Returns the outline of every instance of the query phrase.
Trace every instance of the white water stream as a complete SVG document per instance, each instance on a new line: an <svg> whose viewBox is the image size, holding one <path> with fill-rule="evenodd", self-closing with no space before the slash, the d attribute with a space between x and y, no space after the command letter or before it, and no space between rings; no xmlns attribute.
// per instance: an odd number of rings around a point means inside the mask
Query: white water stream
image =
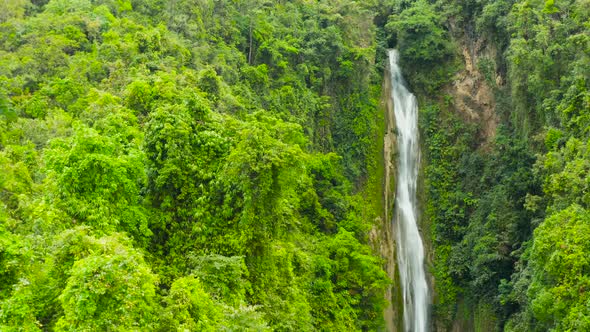
<svg viewBox="0 0 590 332"><path fill-rule="evenodd" d="M415 96L406 87L398 63L399 56L397 50L389 50L389 56L392 87L392 94L397 132L399 157L398 164L397 189L394 218L393 222L397 246L397 256L401 282L404 306L404 326L406 332L424 332L428 330L428 314L429 294L424 267L424 248L417 225L416 193L418 170L420 159L418 136L418 109Z"/></svg>

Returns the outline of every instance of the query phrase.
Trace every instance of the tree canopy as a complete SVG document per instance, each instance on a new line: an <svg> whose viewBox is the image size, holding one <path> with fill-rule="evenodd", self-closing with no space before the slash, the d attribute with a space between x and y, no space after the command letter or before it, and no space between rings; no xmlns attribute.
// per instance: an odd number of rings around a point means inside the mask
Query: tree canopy
<svg viewBox="0 0 590 332"><path fill-rule="evenodd" d="M376 167L371 159L379 150L379 76L372 66L375 60L375 31L368 8L353 2L293 2L192 0L169 3L162 1L19 0L0 3L0 308L0 330L5 331L169 331L364 330L382 327L383 292L389 283L379 256L369 245L368 233L380 213L364 191Z"/></svg>

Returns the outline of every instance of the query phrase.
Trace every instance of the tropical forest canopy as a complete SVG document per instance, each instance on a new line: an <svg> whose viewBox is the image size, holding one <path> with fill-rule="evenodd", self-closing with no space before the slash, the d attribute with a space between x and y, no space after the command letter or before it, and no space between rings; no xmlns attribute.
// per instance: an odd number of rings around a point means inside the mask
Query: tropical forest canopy
<svg viewBox="0 0 590 332"><path fill-rule="evenodd" d="M590 0L436 0L317 0L270 1L266 0L9 0L0 2L0 331L367 331L384 330L387 287L400 288L386 273L385 263L375 243L383 213L383 154L384 114L379 102L387 48L398 47L406 79L419 100L423 160L421 172L421 227L430 252L427 267L433 278L432 324L449 331L464 318L476 327L502 331L590 331L590 42ZM463 113L454 86L469 51L481 84L491 92L493 117L479 122Z"/></svg>
<svg viewBox="0 0 590 332"><path fill-rule="evenodd" d="M356 3L334 3L254 1L28 1L14 0L0 4L0 169L0 331L160 331L369 330L383 325L384 289L389 284L379 257L368 247L368 233L376 216L373 202L367 205L360 188L369 182L369 170L374 170L378 117L379 77L374 69L375 35L370 12Z"/></svg>

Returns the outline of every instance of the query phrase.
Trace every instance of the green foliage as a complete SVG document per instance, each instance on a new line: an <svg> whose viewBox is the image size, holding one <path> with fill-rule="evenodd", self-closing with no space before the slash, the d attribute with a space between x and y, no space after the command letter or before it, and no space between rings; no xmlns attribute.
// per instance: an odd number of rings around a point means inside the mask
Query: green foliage
<svg viewBox="0 0 590 332"><path fill-rule="evenodd" d="M241 212L238 221L250 249L255 252L257 244L263 245L274 237L279 237L295 227L296 219L294 207L298 206L298 201L296 189L304 180L305 171L303 163L306 157L301 149L304 139L298 126L281 122L258 113L255 121L250 121L237 134L238 143L228 156L228 162L222 170L221 176L226 192L231 192L236 199L226 201L227 207Z"/></svg>
<svg viewBox="0 0 590 332"><path fill-rule="evenodd" d="M385 274L368 246L368 234L378 213L359 196L369 174L379 118L376 99L380 90L375 82L372 13L357 3L180 0L171 5L161 1L50 1L10 1L0 4L0 230L0 330L139 330L291 331L342 328L356 330L381 328ZM322 300L309 290L315 277L315 260L331 262L336 249L329 243L346 229L347 252L337 259L354 264L340 263L324 282L335 290L329 310L313 302Z"/></svg>
<svg viewBox="0 0 590 332"><path fill-rule="evenodd" d="M248 275L248 271L244 261L244 257L238 256L227 257L219 255L208 255L204 256L192 256L190 264L194 275L199 278L205 289L214 297L228 302L238 304L245 300L246 290L250 291L249 283L246 278Z"/></svg>
<svg viewBox="0 0 590 332"><path fill-rule="evenodd" d="M543 3L539 1L532 4L520 3L515 5L509 16L509 30L514 34L508 51L509 73L511 80L512 93L516 101L515 105L514 122L526 132L533 130L543 124L558 125L575 130L582 135L586 129L585 113L588 108L588 56L589 44L587 23L588 17L583 4L573 3L564 4L562 10L571 10L573 15L562 14L551 2Z"/></svg>
<svg viewBox="0 0 590 332"><path fill-rule="evenodd" d="M449 323L452 319L458 294L461 290L457 281L457 277L463 274L463 264L455 264L454 259L454 244L460 241L468 222L468 213L476 201L472 193L463 191L460 184L461 174L456 160L460 160L461 155L469 151L468 138L469 133L456 116L444 117L440 107L434 105L421 108L420 117L420 126L425 134L424 138L427 149L425 155L427 162L424 172L428 199L425 209L426 217L430 220L434 254L434 264L433 273L437 281L435 289L439 297L434 309L437 316Z"/></svg>
<svg viewBox="0 0 590 332"><path fill-rule="evenodd" d="M446 22L451 34L479 56L483 54L470 43L488 43L498 54L477 62L478 68L495 94L497 127L493 143L481 143L481 128L472 128L471 121L455 116L452 99L430 98L441 107L423 107L421 127L425 143L425 210L431 226L437 297L434 307L436 319L449 327L460 319L457 304L467 302L475 306L492 307L498 319L495 329L513 331L570 331L587 329L584 289L588 273L583 267L585 247L583 235L589 201L587 196L588 160L587 146L589 122L588 111L588 5L583 1L468 1L457 2L437 1L441 12L431 18L449 16ZM403 2L394 10L396 19L421 2L409 4ZM392 28L411 21L407 19L387 24ZM425 76L436 81L439 75L432 73ZM477 312L468 312L476 324ZM425 18L420 12L408 17ZM506 77L506 85L496 79Z"/></svg>
<svg viewBox="0 0 590 332"><path fill-rule="evenodd" d="M407 64L433 63L442 59L449 55L450 52L449 37L442 25L444 18L437 12L437 8L433 5L426 1L421 0L412 3L409 7L405 9L400 13L389 18L386 28L394 34L399 48L403 58Z"/></svg>
<svg viewBox="0 0 590 332"><path fill-rule="evenodd" d="M29 259L32 263L24 270L20 272L22 276L14 286L11 296L1 303L0 326L17 330L21 327L25 330L45 326L56 330L89 329L93 326L99 326L116 330L140 329L153 325L157 312L154 307L156 276L152 274L139 251L132 248L130 241L116 234L98 239L91 235L89 228L79 227L62 232L51 240L48 251L37 253Z"/></svg>
<svg viewBox="0 0 590 332"><path fill-rule="evenodd" d="M330 253L331 261L331 272L329 276L332 278L334 295L337 300L338 306L346 308L343 316L339 316L338 320L348 329L374 329L381 325L382 314L380 310L384 304L384 299L379 296L387 284L386 274L379 268L377 259L370 255L369 248L359 243L352 233L342 229L327 246ZM370 302L378 304L374 310L370 310ZM356 304L361 304L357 308Z"/></svg>
<svg viewBox="0 0 590 332"><path fill-rule="evenodd" d="M245 331L270 331L261 314L252 306L241 305L234 307L225 305L214 300L208 293L204 291L201 282L193 276L186 276L174 281L168 294L164 297L165 307L159 330L164 331Z"/></svg>
<svg viewBox="0 0 590 332"><path fill-rule="evenodd" d="M449 80L452 67L448 65L443 68L440 64L449 60L453 54L453 48L450 37L444 26L444 17L437 6L425 0L421 0L410 3L408 7L389 17L386 29L393 37L394 42L400 53L400 62L404 70L408 72L407 77L412 87L416 90L434 94L436 89Z"/></svg>
<svg viewBox="0 0 590 332"><path fill-rule="evenodd" d="M474 145L472 137L478 133L473 125L466 124L457 116L443 112L439 107L434 106L423 109L421 124L424 131L427 150L426 156L428 163L424 171L427 191L426 213L431 224L432 236L435 257L433 273L437 279L436 288L439 297L434 307L443 324L451 324L456 312L456 305L461 297L476 304L479 300L499 308L497 293L503 281L509 280L514 272L514 266L522 253L522 244L530 238L532 231L531 220L538 217L538 212L525 209L527 195L540 193L539 183L533 174L534 158L525 143L514 139L510 129L502 126L497 129L495 141L482 152L479 145ZM504 315L503 310L497 310L495 314Z"/></svg>
<svg viewBox="0 0 590 332"><path fill-rule="evenodd" d="M166 311L164 315L164 325L163 330L168 330L211 331L219 331L218 324L222 317L222 313L220 309L203 289L199 281L193 277L185 277L175 280L172 285L169 293L164 300L166 303Z"/></svg>
<svg viewBox="0 0 590 332"><path fill-rule="evenodd" d="M559 330L585 330L590 328L589 312L587 307L588 297L586 288L590 286L590 280L588 275L589 263L587 259L590 248L590 215L587 210L577 205L573 205L547 218L536 230L530 256L533 278L528 290L528 296L534 316L542 324L552 329Z"/></svg>
<svg viewBox="0 0 590 332"><path fill-rule="evenodd" d="M21 261L22 249L20 248L21 244L18 238L6 231L1 225L0 228L0 298L5 298L10 292L10 287L17 282L18 271L18 267Z"/></svg>
<svg viewBox="0 0 590 332"><path fill-rule="evenodd" d="M140 331L153 328L158 310L154 307L156 278L145 263L139 253L133 249L129 249L116 243L117 238L103 238L96 246L102 248L79 260L74 263L68 277L66 285L59 297L60 302L65 315L57 321L56 330L61 331L99 329L103 330Z"/></svg>
<svg viewBox="0 0 590 332"><path fill-rule="evenodd" d="M588 135L588 90L588 24L587 4L581 2L555 3L551 1L515 5L510 16L513 39L509 55L513 94L516 99L518 116L534 124L533 129L541 124L548 128L540 134L545 148L539 152L534 170L537 177L543 184L543 192L527 196L527 208L533 211L545 212L546 218L539 221L522 267L509 284L510 298L520 305L521 311L511 318L508 325L512 331L519 328L563 330L584 330L588 328L584 289L588 273L583 268L584 260L579 258L585 256L584 229L587 219L588 198L586 192L588 165L587 143Z"/></svg>
<svg viewBox="0 0 590 332"><path fill-rule="evenodd" d="M101 135L94 129L80 127L73 136L65 139L53 140L46 151L48 172L50 179L55 180L58 189L57 196L59 201L55 203L72 217L74 223L79 222L91 225L95 228L106 232L115 230L128 232L139 239L150 235L144 210L139 201L139 190L144 180L143 155L136 147L129 146L131 142L118 142L115 135L110 137ZM119 134L123 134L123 130L116 129Z"/></svg>

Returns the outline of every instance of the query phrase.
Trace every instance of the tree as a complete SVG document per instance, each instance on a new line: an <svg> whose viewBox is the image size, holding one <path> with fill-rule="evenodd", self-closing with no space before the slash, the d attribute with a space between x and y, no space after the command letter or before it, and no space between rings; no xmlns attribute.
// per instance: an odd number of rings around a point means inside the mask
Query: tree
<svg viewBox="0 0 590 332"><path fill-rule="evenodd" d="M299 126L286 123L261 113L256 113L243 127L238 134L239 141L229 154L220 178L226 193L224 209L232 209L237 217L238 226L248 248L247 252L254 253L258 247L267 245L271 239L280 237L296 227L297 220L296 209L298 205L297 191L299 186L305 183L304 161L306 157L301 148L306 143Z"/></svg>
<svg viewBox="0 0 590 332"><path fill-rule="evenodd" d="M75 135L71 137L53 140L46 153L47 169L50 179L56 182L56 192L58 200L55 204L66 211L72 219L72 223L84 223L104 232L124 231L134 236L139 241L143 241L151 234L148 225L146 213L140 202L139 192L145 177L143 166L144 156L135 146L118 141L116 136L107 137L102 135L95 130L82 125L77 128Z"/></svg>
<svg viewBox="0 0 590 332"><path fill-rule="evenodd" d="M0 326L9 330L34 330L42 327L57 331L86 330L96 329L121 331L153 329L157 323L158 305L155 293L157 278L151 271L140 252L132 247L132 241L117 233L99 238L93 237L90 227L78 227L64 231L53 238L46 254L31 255L29 266L19 272L20 279L14 286L11 296L0 303Z"/></svg>
<svg viewBox="0 0 590 332"><path fill-rule="evenodd" d="M528 290L528 295L534 316L549 329L562 330L586 330L590 328L590 313L587 304L590 299L588 289L590 289L590 260L590 212L575 204L550 216L536 229L530 256L530 263L532 271L532 281Z"/></svg>
<svg viewBox="0 0 590 332"><path fill-rule="evenodd" d="M435 6L424 0L420 0L413 3L399 14L395 14L390 17L386 27L395 37L400 52L404 63L409 66L423 65L427 65L431 66L440 62L441 60L450 55L451 51L448 33L443 26L443 18Z"/></svg>
<svg viewBox="0 0 590 332"><path fill-rule="evenodd" d="M163 299L166 306L162 316L160 330L165 331L177 330L204 331L257 331L257 332L269 330L260 313L256 312L256 308L241 304L234 306L229 306L216 301L205 291L199 279L192 276L193 275L176 279L173 283L168 295Z"/></svg>
<svg viewBox="0 0 590 332"><path fill-rule="evenodd" d="M21 262L22 256L21 242L19 238L4 229L4 226L0 226L0 301L8 297L11 292L11 288L17 281L17 277L19 274L18 268ZM4 221L3 212L0 207L0 221Z"/></svg>
<svg viewBox="0 0 590 332"><path fill-rule="evenodd" d="M218 331L221 322L223 318L223 313L219 304L215 303L211 298L204 290L200 282L192 276L177 279L172 284L169 294L164 300L166 304L166 309L163 318L163 330L215 331Z"/></svg>
<svg viewBox="0 0 590 332"><path fill-rule="evenodd" d="M59 297L64 314L58 321L56 325L56 331L102 330L123 331L140 331L153 330L156 325L158 311L155 291L158 278L153 274L140 253L131 247L120 237L115 235L92 241L96 249L85 257L75 262L68 273L68 277L65 287Z"/></svg>

